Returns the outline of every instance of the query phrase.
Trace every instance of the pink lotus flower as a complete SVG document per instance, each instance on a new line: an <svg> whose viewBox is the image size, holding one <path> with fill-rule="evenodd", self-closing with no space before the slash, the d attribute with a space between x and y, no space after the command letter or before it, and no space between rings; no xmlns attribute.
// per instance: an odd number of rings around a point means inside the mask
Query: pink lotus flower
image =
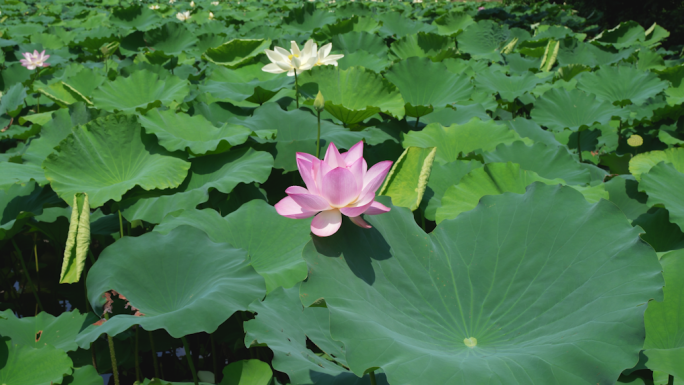
<svg viewBox="0 0 684 385"><path fill-rule="evenodd" d="M316 236L324 237L332 235L338 231L342 222L342 214L349 217L354 224L363 228L372 227L360 217L361 214L376 215L388 212L389 208L375 201L375 193L381 185L393 162L389 161L379 162L368 170L367 164L363 157L363 141L351 147L347 153L340 154L334 143L330 143L323 161L307 153L297 153L296 158L299 171L307 188L292 186L286 189L287 196L275 205L277 212L283 216L296 219L307 218L315 215L311 225L311 230Z"/></svg>
<svg viewBox="0 0 684 385"><path fill-rule="evenodd" d="M45 49L40 53L35 49L33 54L26 52L22 54L25 59L20 60L21 64L29 70L33 70L39 67L46 67L50 65L45 62L51 55L45 55Z"/></svg>
<svg viewBox="0 0 684 385"><path fill-rule="evenodd" d="M478 11L483 10L486 8L482 6L478 8Z"/></svg>

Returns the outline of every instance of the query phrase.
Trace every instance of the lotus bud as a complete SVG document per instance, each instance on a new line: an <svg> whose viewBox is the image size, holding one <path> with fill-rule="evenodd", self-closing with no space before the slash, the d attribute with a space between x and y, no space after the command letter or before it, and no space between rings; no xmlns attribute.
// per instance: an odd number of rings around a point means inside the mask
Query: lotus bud
<svg viewBox="0 0 684 385"><path fill-rule="evenodd" d="M321 92L319 91L314 101L314 105L313 103L315 109L320 112L324 110L325 106L325 100Z"/></svg>

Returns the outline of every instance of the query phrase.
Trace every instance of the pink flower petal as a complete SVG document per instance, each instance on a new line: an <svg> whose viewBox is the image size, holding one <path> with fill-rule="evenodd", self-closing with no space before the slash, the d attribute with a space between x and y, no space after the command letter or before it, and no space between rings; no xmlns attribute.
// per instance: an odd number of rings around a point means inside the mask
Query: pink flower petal
<svg viewBox="0 0 684 385"><path fill-rule="evenodd" d="M324 162L328 164L331 168L342 167L346 167L347 163L346 165L344 158L340 154L334 143L331 142L329 145L324 158Z"/></svg>
<svg viewBox="0 0 684 385"><path fill-rule="evenodd" d="M327 201L322 197L317 195L305 193L289 193L288 191L289 196L299 205L302 207L303 211L312 211L317 212L326 210L330 210L331 208Z"/></svg>
<svg viewBox="0 0 684 385"><path fill-rule="evenodd" d="M314 194L319 194L319 190L315 183L314 168L314 164L320 163L321 161L312 156L315 159L310 159L304 156L300 156L300 154L305 155L309 155L307 154L297 153L297 157L296 160L299 172L301 176L309 191Z"/></svg>
<svg viewBox="0 0 684 385"><path fill-rule="evenodd" d="M300 186L290 186L285 190L286 194L290 195L291 194L307 194L311 193L306 189Z"/></svg>
<svg viewBox="0 0 684 385"><path fill-rule="evenodd" d="M364 144L362 140L349 149L348 151L341 155L347 165L351 164L363 157L363 148Z"/></svg>
<svg viewBox="0 0 684 385"><path fill-rule="evenodd" d="M366 171L367 166L365 161L362 157L351 164L347 169L351 171L354 176L355 176L357 185L359 186L363 186L363 182Z"/></svg>
<svg viewBox="0 0 684 385"><path fill-rule="evenodd" d="M374 201L371 205L364 213L364 214L369 215L377 215L385 213L390 211L391 209L376 201Z"/></svg>
<svg viewBox="0 0 684 385"><path fill-rule="evenodd" d="M342 214L351 218L356 217L362 214L372 205L373 201L369 201L369 202L361 206L351 207L349 206L341 208L340 210Z"/></svg>
<svg viewBox="0 0 684 385"><path fill-rule="evenodd" d="M356 179L352 172L345 168L339 167L332 170L323 176L321 188L322 196L334 207L343 207L354 201L359 195L360 189L356 182Z"/></svg>
<svg viewBox="0 0 684 385"><path fill-rule="evenodd" d="M326 237L332 235L338 231L340 227L342 222L342 218L341 214L339 210L330 210L326 211L323 211L316 215L313 220L311 226L311 231L316 235L320 237Z"/></svg>
<svg viewBox="0 0 684 385"><path fill-rule="evenodd" d="M360 227L368 229L373 227L367 223L366 221L359 216L355 216L357 217L351 217L350 220L356 225Z"/></svg>
<svg viewBox="0 0 684 385"><path fill-rule="evenodd" d="M316 214L316 211L306 211L289 196L284 198L279 202L275 206L276 211L281 215L289 218L298 219L308 218Z"/></svg>
<svg viewBox="0 0 684 385"><path fill-rule="evenodd" d="M381 161L369 169L364 177L364 181L361 196L372 193L374 194L381 185L385 177L389 171L392 165L393 161Z"/></svg>

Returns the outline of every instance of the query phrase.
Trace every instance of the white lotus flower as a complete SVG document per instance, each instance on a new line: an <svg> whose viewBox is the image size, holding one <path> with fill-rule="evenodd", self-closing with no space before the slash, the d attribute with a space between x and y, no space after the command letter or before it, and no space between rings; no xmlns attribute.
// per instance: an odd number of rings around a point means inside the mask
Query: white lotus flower
<svg viewBox="0 0 684 385"><path fill-rule="evenodd" d="M320 49L317 53L317 61L314 66L327 65L332 65L336 66L338 65L337 61L345 56L343 54L329 55L331 51L332 47L332 43L328 43L320 48Z"/></svg>
<svg viewBox="0 0 684 385"><path fill-rule="evenodd" d="M160 6L155 4L156 5L151 5L150 4L149 9L153 10L157 10L160 9Z"/></svg>
<svg viewBox="0 0 684 385"><path fill-rule="evenodd" d="M175 3L176 0L169 0L169 4L171 4Z"/></svg>
<svg viewBox="0 0 684 385"><path fill-rule="evenodd" d="M176 18L181 21L186 21L191 18L190 11L183 11L185 12L181 12L177 13Z"/></svg>
<svg viewBox="0 0 684 385"><path fill-rule="evenodd" d="M285 49L281 47L275 47L274 51L266 49L265 52L272 63L267 65L262 68L263 71L276 74L286 72L288 76L294 76L296 71L300 73L312 68L318 62L317 49L317 45L310 39L305 44L304 49L300 51L299 47L295 41L291 41L291 51L289 52Z"/></svg>
<svg viewBox="0 0 684 385"><path fill-rule="evenodd" d="M207 18L211 19L214 19L214 15L213 12L209 12L209 17Z"/></svg>
<svg viewBox="0 0 684 385"><path fill-rule="evenodd" d="M219 4L219 2L218 1L214 1L210 3L213 5L218 6Z"/></svg>

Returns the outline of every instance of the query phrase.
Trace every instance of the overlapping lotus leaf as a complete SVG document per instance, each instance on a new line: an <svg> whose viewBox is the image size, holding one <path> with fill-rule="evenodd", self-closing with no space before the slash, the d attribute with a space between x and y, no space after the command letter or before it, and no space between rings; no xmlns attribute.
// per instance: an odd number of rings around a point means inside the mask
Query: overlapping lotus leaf
<svg viewBox="0 0 684 385"><path fill-rule="evenodd" d="M385 58L388 52L388 48L383 39L376 35L366 32L361 32L353 31L343 34L336 35L332 37L332 43L335 48L341 50L346 55L351 54L360 50L363 50Z"/></svg>
<svg viewBox="0 0 684 385"><path fill-rule="evenodd" d="M240 102L246 100L253 103L262 104L266 102L274 96L280 89L291 86L294 79L280 74L271 74L260 70L264 66L258 65L249 65L233 70L223 67L215 68L204 84L200 85L200 90L208 93L218 100L232 102Z"/></svg>
<svg viewBox="0 0 684 385"><path fill-rule="evenodd" d="M403 38L403 37L417 34L421 32L434 32L437 28L434 26L430 25L414 20L409 19L406 15L399 12L386 12L377 16L378 20L382 22L382 26L379 31L380 36L386 37L391 36L397 39Z"/></svg>
<svg viewBox="0 0 684 385"><path fill-rule="evenodd" d="M660 207L653 207L633 221L632 226L638 226L643 229L644 233L640 238L653 247L655 251L661 253L673 250L677 250L684 247L684 234L677 224L670 222L669 213L667 209Z"/></svg>
<svg viewBox="0 0 684 385"><path fill-rule="evenodd" d="M681 199L681 190L684 186L684 175L674 164L663 161L654 166L646 173L641 175L641 179L639 185L639 190L648 194L648 206L662 205L670 212L670 221L677 224L680 228L684 230L684 204Z"/></svg>
<svg viewBox="0 0 684 385"><path fill-rule="evenodd" d="M226 124L221 127L216 127L201 115L191 116L181 112L177 113L171 110L162 111L156 108L143 116L139 116L139 120L147 133L156 135L160 145L170 151L187 150L196 155L205 154L211 152L224 152L237 145L244 143L252 131L240 125Z"/></svg>
<svg viewBox="0 0 684 385"><path fill-rule="evenodd" d="M669 81L672 85L665 90L668 104L672 106L684 103L684 65L674 67L666 69L659 74L660 79Z"/></svg>
<svg viewBox="0 0 684 385"><path fill-rule="evenodd" d="M117 314L100 325L92 325L83 330L76 339L77 344L84 348L104 333L114 336L137 324L147 330L165 329L173 338L200 332L212 333L237 310L245 310L251 302L264 296L265 290L263 278L256 273L249 263L247 253L228 244L214 242L201 230L183 225L165 234L153 232L137 237L126 237L107 247L89 271L87 280L88 298L96 313L102 313L103 294L112 289L125 296L129 303L141 312L143 316ZM129 269L133 265L138 266L135 270Z"/></svg>
<svg viewBox="0 0 684 385"><path fill-rule="evenodd" d="M158 74L143 69L132 73L129 77L120 77L111 82L107 82L94 91L92 101L95 107L108 111L121 111L127 113L133 113L137 111L150 109L156 102L166 106L174 102L181 103L189 91L188 82L172 75L161 80Z"/></svg>
<svg viewBox="0 0 684 385"><path fill-rule="evenodd" d="M661 299L663 282L656 254L638 238L639 229L631 227L621 212L610 202L588 203L575 189L536 184L529 187L524 195L508 194L484 198L476 209L440 224L430 235L420 229L408 209L395 207L387 214L365 218L374 228L365 230L344 222L340 231L329 238L315 238L303 251L311 270L307 281L301 285L300 295L305 306L323 297L330 313L332 339L344 343L349 367L357 375L372 367L382 367L390 383L474 384L479 383L534 384L614 382L623 369L634 366L643 342L643 313L650 298ZM624 282L630 282L630 290L623 290ZM609 238L595 236L599 232Z"/></svg>
<svg viewBox="0 0 684 385"><path fill-rule="evenodd" d="M390 49L392 57L399 59L406 59L415 56L429 58L436 60L452 56L452 52L455 48L453 40L446 36L439 35L434 33L422 32L418 32L420 33L408 35L392 43Z"/></svg>
<svg viewBox="0 0 684 385"><path fill-rule="evenodd" d="M210 48L204 53L204 57L209 61L215 64L231 68L236 68L249 62L256 56L260 54L271 45L271 40L267 39L233 39L215 48Z"/></svg>
<svg viewBox="0 0 684 385"><path fill-rule="evenodd" d="M684 326L684 320L681 315L680 309L684 305L681 294L684 287L681 277L684 272L684 256L681 250L666 253L660 260L665 281L664 294L664 301L650 303L644 317L646 332L646 339L644 345L644 353L648 359L645 365L650 369L664 372L675 377L675 381L684 379L684 371L680 363L684 356L684 346L681 337Z"/></svg>
<svg viewBox="0 0 684 385"><path fill-rule="evenodd" d="M492 150L502 143L507 144L522 139L517 133L504 125L492 120L488 121L482 121L478 118L474 118L464 125L453 125L445 127L437 123L430 124L420 131L412 131L405 135L402 144L405 148L412 146L424 148L437 147L435 160L440 163L457 161L460 154L466 154L479 149L486 151Z"/></svg>
<svg viewBox="0 0 684 385"><path fill-rule="evenodd" d="M40 185L43 185L48 183L47 179L45 178L43 169L37 165L16 163L4 161L0 163L0 188L5 190L17 183L26 183L32 180L36 182Z"/></svg>
<svg viewBox="0 0 684 385"><path fill-rule="evenodd" d="M510 31L506 25L502 26L491 20L481 20L476 23L469 26L462 33L457 36L458 46L459 50L472 55L476 58L488 59L494 61L499 61L501 57L500 52L504 45L511 40L511 36Z"/></svg>
<svg viewBox="0 0 684 385"><path fill-rule="evenodd" d="M65 312L56 317L44 312L40 312L36 317L29 317L17 318L11 310L5 310L0 317L0 335L11 338L13 343L25 346L29 346L40 349L48 345L67 352L76 350L78 346L75 342L75 338L86 320L87 314L82 314L77 310L69 312Z"/></svg>
<svg viewBox="0 0 684 385"><path fill-rule="evenodd" d="M438 208L441 207L441 201L446 190L452 186L459 183L462 178L475 168L481 167L484 165L476 160L458 160L456 161L442 164L438 163L433 163L431 172L423 201L421 205L423 207L425 218L434 221L436 220L436 213Z"/></svg>
<svg viewBox="0 0 684 385"><path fill-rule="evenodd" d="M0 337L0 362L4 363L0 369L0 383L5 384L62 384L65 375L71 374L72 370L72 361L65 352L49 345L39 349L33 348L29 346L19 344L6 337Z"/></svg>
<svg viewBox="0 0 684 385"><path fill-rule="evenodd" d="M347 53L343 58L338 61L338 67L343 70L353 67L364 67L378 73L385 71L392 63L388 58L371 53L364 50L359 50L352 53Z"/></svg>
<svg viewBox="0 0 684 385"><path fill-rule="evenodd" d="M61 385L100 385L100 382L102 382L102 377L98 373L96 369L91 365L88 365L77 368L74 368L72 375L66 376Z"/></svg>
<svg viewBox="0 0 684 385"><path fill-rule="evenodd" d="M304 6L291 9L283 20L285 29L299 32L308 33L316 29L335 22L335 15L325 10L318 9L312 4L307 4Z"/></svg>
<svg viewBox="0 0 684 385"><path fill-rule="evenodd" d="M157 144L153 136L144 134L142 128L135 118L121 115L110 115L76 128L43 163L46 177L57 194L67 202L73 201L74 194L84 192L88 194L91 208L97 208L110 199L119 200L125 192L137 185L146 190L171 188L179 186L187 174L190 164L180 155L170 153Z"/></svg>
<svg viewBox="0 0 684 385"><path fill-rule="evenodd" d="M464 12L449 12L435 19L431 24L437 27L437 33L441 35L448 35L452 36L457 34L464 30L470 25L475 23L471 16Z"/></svg>
<svg viewBox="0 0 684 385"><path fill-rule="evenodd" d="M637 23L633 21L626 22L623 22L614 28L603 32L593 40L598 42L612 45L619 48L628 47L632 45L638 45L646 39L645 30Z"/></svg>
<svg viewBox="0 0 684 385"><path fill-rule="evenodd" d="M311 37L319 41L328 40L334 36L352 32L362 32L373 33L380 29L380 26L378 21L371 17L364 17L355 15L348 19L339 20L335 23L326 25L311 35Z"/></svg>
<svg viewBox="0 0 684 385"><path fill-rule="evenodd" d="M49 207L58 204L60 200L48 187L43 188L33 181L23 184L16 183L11 185L5 190L0 189L0 207L4 208L0 217L0 239L5 239L10 237L20 230L23 225L31 216L40 215L43 211L44 207Z"/></svg>
<svg viewBox="0 0 684 385"><path fill-rule="evenodd" d="M198 228L207 233L212 241L231 244L248 252L253 268L265 279L267 291L270 292L281 286L288 288L305 279L307 274L306 264L301 257L301 251L310 238L310 223L285 218L277 214L274 208L261 200L253 200L243 205L236 211L224 217L220 216L215 210L184 210L176 216L169 216L154 230L164 234L179 226L186 225ZM261 236L262 233L268 233L268 237Z"/></svg>
<svg viewBox="0 0 684 385"><path fill-rule="evenodd" d="M523 75L512 75L508 76L502 72L489 69L479 73L475 77L475 84L479 87L486 89L495 94L498 93L502 99L511 102L525 93L529 92L539 84L547 81L528 72Z"/></svg>
<svg viewBox="0 0 684 385"><path fill-rule="evenodd" d="M20 83L16 83L10 87L5 93L3 93L0 99L0 115L7 114L14 117L19 113L18 108L23 104L25 99L27 95L27 89Z"/></svg>
<svg viewBox="0 0 684 385"><path fill-rule="evenodd" d="M109 22L117 26L132 30L145 31L155 27L161 23L162 19L159 14L145 5L132 4L125 8L120 8L112 10L112 15L109 19Z"/></svg>
<svg viewBox="0 0 684 385"><path fill-rule="evenodd" d="M169 22L160 27L149 30L143 35L143 37L148 46L152 48L156 51L160 51L167 55L177 55L188 50L198 42L197 37L186 28L183 24Z"/></svg>
<svg viewBox="0 0 684 385"><path fill-rule="evenodd" d="M503 144L497 146L495 150L483 153L482 156L486 163L504 162L511 162L519 164L525 170L533 171L543 178L551 179L560 178L568 184L585 184L590 182L591 178L590 172L581 165L572 155L565 146L550 146L543 143L534 143L531 147L520 141L517 141L507 145Z"/></svg>
<svg viewBox="0 0 684 385"><path fill-rule="evenodd" d="M655 74L625 66L621 66L611 67L605 66L595 72L583 74L579 79L578 84L578 88L588 93L597 95L599 99L608 101L612 103L625 104L630 102L636 105L641 105L649 98L653 97L668 87L667 83L659 79Z"/></svg>
<svg viewBox="0 0 684 385"><path fill-rule="evenodd" d="M405 103L405 111L408 116L419 117L432 112L434 108L465 101L470 98L473 88L468 77L464 75L457 75L447 70L446 66L440 63L435 63L427 58L411 57L411 58L395 63L385 75L399 90Z"/></svg>
<svg viewBox="0 0 684 385"><path fill-rule="evenodd" d="M404 103L400 93L395 86L381 76L367 69L359 67L351 67L345 70L339 69L333 66L320 66L305 72L299 78L300 84L316 83L325 100L325 109L333 116L346 124L352 124L360 122L380 112L384 112L397 118L404 117Z"/></svg>
<svg viewBox="0 0 684 385"><path fill-rule="evenodd" d="M223 368L223 380L220 384L243 385L269 385L273 376L272 369L268 363L255 359L250 359L233 362Z"/></svg>
<svg viewBox="0 0 684 385"><path fill-rule="evenodd" d="M662 151L652 151L639 154L636 155L629 160L629 171L637 181L640 181L642 175L649 172L654 166L661 162L673 164L675 169L680 172L684 173L684 149L680 148L672 148Z"/></svg>
<svg viewBox="0 0 684 385"><path fill-rule="evenodd" d="M597 123L604 125L608 124L613 116L620 117L624 115L624 111L607 101L597 100L596 96L592 94L587 94L578 90L572 90L558 89L554 88L544 93L542 97L537 100L531 113L532 119L537 123L555 131L562 131L567 128L573 131L578 131L583 127L587 127Z"/></svg>
<svg viewBox="0 0 684 385"><path fill-rule="evenodd" d="M628 57L634 52L636 48L618 50L612 47L608 47L602 46L597 43L586 43L573 38L568 37L560 41L560 46L557 58L559 65L564 66L572 64L579 64L594 67L602 65L607 65L616 63Z"/></svg>

